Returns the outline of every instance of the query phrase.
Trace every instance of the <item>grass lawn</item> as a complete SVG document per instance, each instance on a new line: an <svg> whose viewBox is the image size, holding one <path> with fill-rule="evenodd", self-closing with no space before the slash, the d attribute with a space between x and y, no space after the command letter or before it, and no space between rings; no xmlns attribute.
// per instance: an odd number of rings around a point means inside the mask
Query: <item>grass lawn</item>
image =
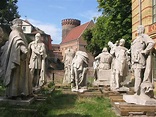
<svg viewBox="0 0 156 117"><path fill-rule="evenodd" d="M111 107L111 105L108 98L96 97L91 97L85 98L75 96L77 95L67 94L62 94L61 92L57 91L52 95L51 100L51 109L48 110L47 117L118 117L112 112Z"/></svg>
<svg viewBox="0 0 156 117"><path fill-rule="evenodd" d="M55 91L49 94L45 94L45 96L49 97L44 101L36 101L30 105L28 106L17 106L13 105L5 104L0 103L0 117L118 117L112 112L111 108L111 105L108 98L96 97L92 97L86 98L76 96L78 95L70 94L64 94L60 91L62 90L55 90Z"/></svg>

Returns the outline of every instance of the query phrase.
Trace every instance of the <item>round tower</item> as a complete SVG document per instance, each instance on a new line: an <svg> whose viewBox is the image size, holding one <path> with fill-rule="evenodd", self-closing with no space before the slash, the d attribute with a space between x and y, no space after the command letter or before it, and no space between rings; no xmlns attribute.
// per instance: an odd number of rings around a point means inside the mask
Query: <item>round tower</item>
<svg viewBox="0 0 156 117"><path fill-rule="evenodd" d="M70 30L80 25L81 21L80 23L80 20L74 19L63 19L62 22L62 40L66 37Z"/></svg>

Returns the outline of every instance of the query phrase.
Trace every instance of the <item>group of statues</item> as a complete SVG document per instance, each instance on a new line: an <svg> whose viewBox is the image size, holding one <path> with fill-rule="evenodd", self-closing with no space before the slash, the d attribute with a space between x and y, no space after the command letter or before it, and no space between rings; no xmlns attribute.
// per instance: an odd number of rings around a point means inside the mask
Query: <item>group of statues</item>
<svg viewBox="0 0 156 117"><path fill-rule="evenodd" d="M73 49L69 48L65 51L64 61L64 65L65 73L63 81L63 84L70 84L71 86L71 90L74 91L79 92L83 92L87 90L87 77L86 77L88 69L88 58L89 60L87 53L82 51L77 51L76 53Z"/></svg>
<svg viewBox="0 0 156 117"><path fill-rule="evenodd" d="M41 40L41 36L38 32L35 36L35 40L28 44L27 40L22 30L22 20L20 19L14 19L12 22L12 26L11 28L12 30L9 36L9 38L5 45L1 47L1 52L0 63L1 71L0 76L6 88L6 94L5 94L7 98L14 99L32 96L33 94L33 86L34 88L42 86L45 82L45 64L46 52L44 43Z"/></svg>
<svg viewBox="0 0 156 117"><path fill-rule="evenodd" d="M29 96L33 94L33 88L39 88L44 85L45 81L45 60L47 56L45 46L41 40L41 36L40 32L35 35L35 40L28 44L27 40L21 28L22 22L20 19L15 19L11 22L13 24L11 28L12 30L9 36L9 40L1 47L0 68L1 66L0 72L0 76L6 88L6 97L9 98L25 97ZM114 44L112 42L108 42L108 46L110 47L110 54L105 46L103 49L102 53L95 57L94 68L95 80L98 80L99 76L101 77L105 77L105 75L97 75L97 74L107 70L111 70L110 81L110 88L114 91L120 89L123 85L123 83L127 76L131 67L131 69L135 77L134 90L137 93L134 95L142 96L150 98L154 96L153 91L152 64L152 50L155 44L155 43L148 35L144 34L145 28L141 25L137 28L138 36L133 41L129 50L125 46L125 40L121 39ZM86 52L80 51L75 52L73 49L69 48L65 51L64 63L65 73L63 83L71 85L71 90L81 92L85 91L87 88L87 80L88 62L89 58Z"/></svg>
<svg viewBox="0 0 156 117"><path fill-rule="evenodd" d="M101 69L105 70L110 69L110 66L108 65L111 65L111 69L110 86L111 90L116 91L121 88L124 84L123 82L124 82L131 68L132 74L134 74L135 79L134 86L135 95L139 96L148 97L150 98L154 96L153 93L154 83L153 85L152 70L152 50L155 44L154 40L153 40L146 34L144 34L145 30L144 26L140 25L139 25L137 29L138 36L132 42L131 47L129 50L123 46L125 45L125 39L120 39L119 43L118 40L114 45L112 42L108 42L108 46L110 47L110 53L108 53L107 48L104 48L102 53L100 54L96 57L95 58L96 62L98 58L98 61L96 67L96 73L98 73ZM107 54L103 53L106 51ZM95 79L99 79L97 78L95 77Z"/></svg>
<svg viewBox="0 0 156 117"><path fill-rule="evenodd" d="M128 49L125 47L125 40L121 39L114 44L113 43L109 41L108 44L109 49L110 47L110 54L105 46L104 49L103 47L102 53L95 57L95 62L93 62L95 81L99 80L100 81L104 81L109 80L110 89L113 91L119 91L122 87L126 87L124 82L130 71L131 71L134 76L135 81L134 84L134 89L135 95L141 96L144 95L144 97L153 97L153 89L154 87L152 75L152 50L155 44L154 40L153 40L146 34L144 34L145 30L144 26L140 25L139 25L137 29L138 35L132 42L130 47L132 48ZM65 53L65 58L64 62L65 66L65 70L64 83L66 82L70 84L71 84L72 91L78 91L81 89L80 87L86 86L86 76L88 68L88 58L87 53L81 51L77 51L76 54L73 50L68 48ZM110 79L104 79L106 78L108 74L109 78ZM107 75L107 70L110 71Z"/></svg>
<svg viewBox="0 0 156 117"><path fill-rule="evenodd" d="M33 95L33 88L39 88L44 85L45 81L45 60L47 56L45 46L41 39L41 33L36 33L34 41L28 44L27 40L21 28L22 24L22 20L18 19L14 19L11 24L13 24L11 28L12 30L9 36L9 40L1 48L0 67L0 77L3 82L6 89L6 97L12 99L20 97L27 97ZM95 80L97 80L101 77L106 77L105 75L107 70L111 71L110 79L110 83L109 83L111 90L116 91L122 87L125 80L129 72L130 67L135 79L134 87L135 95L148 98L153 98L154 95L153 90L154 88L152 74L152 50L155 44L154 40L153 40L146 34L144 34L145 30L144 26L139 25L137 30L138 34L135 40L132 41L131 48L128 50L125 46L125 40L121 39L114 44L111 42L107 42L110 49L110 54L105 46L103 49L102 53L95 57L95 62L93 63ZM88 62L89 58L86 52L80 51L75 52L72 48L68 48L65 52L64 60L64 65L65 73L63 81L64 84L71 84L71 91L84 92L87 88L87 80ZM124 100L128 100L126 96ZM1 33L1 38L4 36ZM100 73L104 72L104 74Z"/></svg>

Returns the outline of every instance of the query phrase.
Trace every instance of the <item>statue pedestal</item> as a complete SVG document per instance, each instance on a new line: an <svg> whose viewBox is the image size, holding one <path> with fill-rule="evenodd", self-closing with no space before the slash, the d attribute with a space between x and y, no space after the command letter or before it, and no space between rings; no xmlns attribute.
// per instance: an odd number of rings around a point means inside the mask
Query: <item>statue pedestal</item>
<svg viewBox="0 0 156 117"><path fill-rule="evenodd" d="M82 93L87 91L89 89L85 88L81 88L77 90L78 89L72 88L71 91L74 92L78 92Z"/></svg>
<svg viewBox="0 0 156 117"><path fill-rule="evenodd" d="M123 95L123 100L124 100L128 103L132 103L140 105L155 105L156 107L156 100L152 98L147 97L139 95Z"/></svg>
<svg viewBox="0 0 156 117"><path fill-rule="evenodd" d="M120 87L119 89L115 89L114 91L123 92L128 92L129 90L129 88L124 86Z"/></svg>
<svg viewBox="0 0 156 117"><path fill-rule="evenodd" d="M106 85L106 86L110 85L111 71L112 70L101 70L97 71L97 78L99 78L95 81L94 81L93 85L99 85L97 86L101 85L103 86Z"/></svg>
<svg viewBox="0 0 156 117"><path fill-rule="evenodd" d="M0 97L0 103L8 103L14 105L29 105L34 101L34 97L31 97L24 100L20 99L12 100L14 99L8 99L4 97Z"/></svg>

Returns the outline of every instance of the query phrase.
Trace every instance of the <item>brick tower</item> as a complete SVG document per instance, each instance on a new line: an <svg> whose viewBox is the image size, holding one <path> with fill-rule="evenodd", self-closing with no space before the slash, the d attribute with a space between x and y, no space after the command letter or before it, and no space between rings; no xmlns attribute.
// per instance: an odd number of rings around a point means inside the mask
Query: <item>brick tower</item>
<svg viewBox="0 0 156 117"><path fill-rule="evenodd" d="M63 19L62 22L62 40L66 37L70 30L80 25L81 21L80 23L80 20L74 19Z"/></svg>

